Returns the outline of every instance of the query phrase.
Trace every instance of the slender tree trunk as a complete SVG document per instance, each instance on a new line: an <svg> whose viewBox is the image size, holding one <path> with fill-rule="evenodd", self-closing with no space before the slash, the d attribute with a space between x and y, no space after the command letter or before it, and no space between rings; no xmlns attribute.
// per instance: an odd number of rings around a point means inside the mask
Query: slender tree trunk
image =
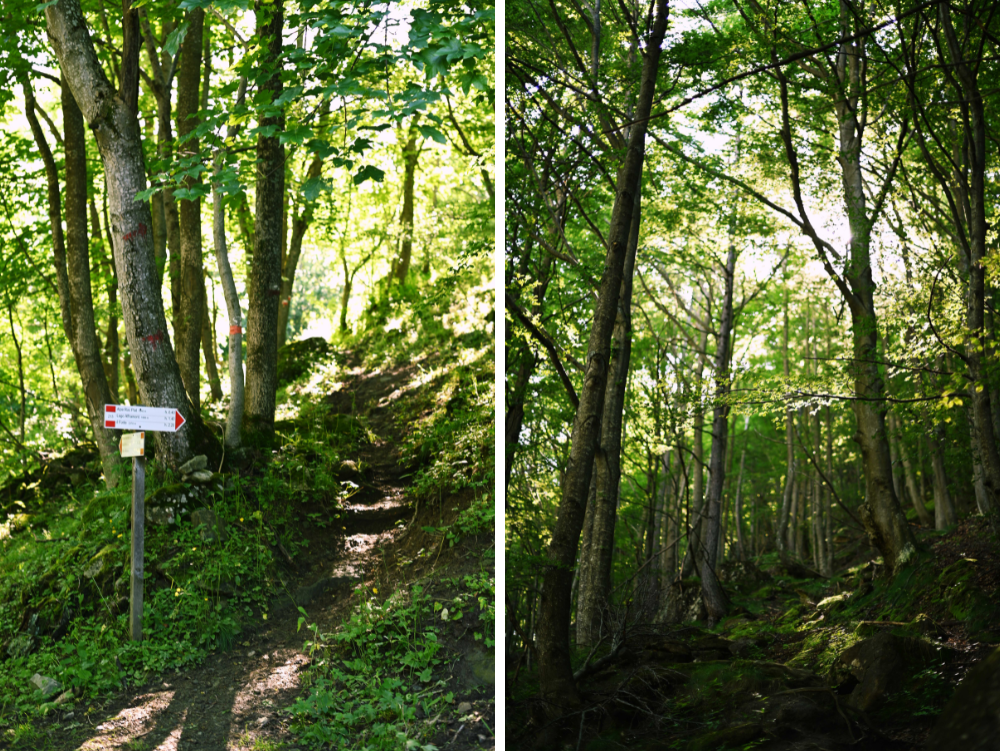
<svg viewBox="0 0 1000 751"><path fill-rule="evenodd" d="M195 446L211 449L210 436L204 432L200 417L187 398L173 354L161 300L151 233L151 215L148 203L135 201L135 195L146 187L140 128L136 111L138 91L138 22L136 11L125 8L122 72L123 90L117 93L108 81L99 62L78 0L59 0L45 9L49 36L63 75L96 139L107 179L110 218L126 333L133 364L137 372L139 394L146 405L177 408L188 422L175 433L155 432L157 456L165 465L177 467L191 457Z"/></svg>
<svg viewBox="0 0 1000 751"><path fill-rule="evenodd" d="M48 189L49 216L53 234L53 255L64 330L72 350L80 378L92 431L100 453L106 484L112 488L118 484L121 461L118 450L116 431L104 429L104 404L114 403L101 355L95 326L89 263L86 146L83 118L75 100L64 82L61 90L66 172L65 211L61 205L57 166L34 112L35 100L29 80L25 76L21 81L26 100L26 115L46 170ZM65 236L62 230L65 217Z"/></svg>
<svg viewBox="0 0 1000 751"><path fill-rule="evenodd" d="M290 310L290 304L296 271L301 253L304 236L312 221L315 206L313 202L307 201L301 212L293 215L289 248L282 265L282 274L280 300L280 304L278 312L277 339L277 347L281 348L285 344ZM319 178L322 168L323 161L317 157L311 161L306 177L307 180Z"/></svg>
<svg viewBox="0 0 1000 751"><path fill-rule="evenodd" d="M113 258L105 253L101 224L95 201L91 197L89 204L92 236L99 239L98 246L101 250L101 264L110 278L107 284L109 315L104 354L104 368L112 403L117 403L119 390L118 367L120 356L120 341L118 328L119 322L117 314L118 303L117 298L117 275Z"/></svg>
<svg viewBox="0 0 1000 751"><path fill-rule="evenodd" d="M646 129L653 102L662 44L667 22L666 0L656 0L652 31L643 50L642 74L624 162L617 179L616 196L607 239L608 252L591 327L584 379L571 437L571 452L561 499L547 552L548 561L543 570L539 621L536 627L540 690L550 715L562 714L564 707L577 707L580 701L570 663L569 635L571 583L595 451L600 435L600 419L609 372L611 342L623 278L634 205L639 190L645 147Z"/></svg>
<svg viewBox="0 0 1000 751"><path fill-rule="evenodd" d="M796 461L793 438L794 434L794 421L793 412L790 407L786 407L786 469L784 486L776 536L776 543L779 551L785 551L788 525L793 506L793 491L796 479ZM783 355L783 370L786 384L790 376L788 348L789 338L789 294L787 281L784 290L782 351ZM787 273L787 260L782 264L784 277Z"/></svg>
<svg viewBox="0 0 1000 751"><path fill-rule="evenodd" d="M596 493L587 563L581 562L580 597L577 612L577 646L590 646L600 638L601 615L609 603L614 546L614 536L621 476L621 453L623 429L623 410L629 371L631 348L631 312L632 280L641 219L640 195L637 190L634 201L631 225L612 341L612 351L603 409L599 447L595 453L594 478Z"/></svg>
<svg viewBox="0 0 1000 751"><path fill-rule="evenodd" d="M702 592L709 619L709 627L713 626L728 613L728 600L715 573L717 554L721 531L721 504L726 472L725 467L728 437L729 396L731 385L730 377L731 343L733 324L733 288L737 256L736 243L730 240L725 271L723 302L714 369L716 383L713 415L708 494L706 501L707 508L705 549L700 568Z"/></svg>
<svg viewBox="0 0 1000 751"><path fill-rule="evenodd" d="M404 167L403 203L401 217L401 233L399 255L393 265L393 274L400 283L405 282L411 262L413 238L415 174L420 153L422 148L418 146L419 131L416 126L417 116L414 116L409 128L408 138L402 152Z"/></svg>
<svg viewBox="0 0 1000 751"><path fill-rule="evenodd" d="M223 395L216 356L216 343L213 334L212 320L208 310L207 295L204 295L203 301L201 345L206 367L206 375L209 381L211 400L216 402L222 399Z"/></svg>
<svg viewBox="0 0 1000 751"><path fill-rule="evenodd" d="M903 465L905 482L920 524L929 528L933 523L925 507L923 497L917 486L912 466L903 440L899 433L898 423L893 412L889 412L888 418L889 422L889 427L895 439L898 443L899 454Z"/></svg>
<svg viewBox="0 0 1000 751"><path fill-rule="evenodd" d="M269 442L273 434L277 378L277 325L281 280L281 220L284 191L285 161L284 148L276 132L271 136L259 135L257 145L257 188L255 205L254 246L248 289L248 304L246 392L244 431L256 441ZM255 8L259 33L266 46L268 59L276 66L280 55L283 24L283 0L267 3L257 0ZM280 95L283 88L278 68L261 87L270 92L274 102ZM276 126L279 133L284 127L284 112L274 117L262 118L261 127Z"/></svg>
<svg viewBox="0 0 1000 751"><path fill-rule="evenodd" d="M690 461L691 489L690 507L691 511L687 521L690 528L687 541L687 546L681 568L683 577L690 577L699 568L697 563L704 535L702 521L704 513L704 474L705 470L704 453L704 413L702 405L702 378L707 358L707 348L708 332L706 327L701 333L698 348L698 355L695 368L694 383L695 401L692 432L692 457Z"/></svg>
<svg viewBox="0 0 1000 751"><path fill-rule="evenodd" d="M982 486L977 498L995 533L1000 535L1000 453L997 448L993 427L990 391L984 360L988 345L985 326L985 309L987 234L989 227L985 192L987 160L987 126L984 103L978 84L979 61L975 61L971 66L965 58L965 51L952 26L950 6L943 2L939 4L940 27L945 38L954 73L955 88L961 93L964 127L963 149L968 162L969 182L963 182L967 196L968 279L966 325L967 337L965 359L969 372L974 429L978 439Z"/></svg>
<svg viewBox="0 0 1000 751"><path fill-rule="evenodd" d="M737 480L734 507L734 520L736 532L738 561L746 561L748 557L748 552L743 530L742 487L745 469L746 450L749 439L749 416L745 416L744 429L744 441L741 453L739 470Z"/></svg>
<svg viewBox="0 0 1000 751"><path fill-rule="evenodd" d="M195 410L200 409L200 348L203 332L203 316L206 308L204 278L202 263L201 199L179 200L180 236L180 293L178 314L174 321L178 363L184 385ZM181 47L177 92L177 134L183 143L180 147L185 154L197 154L199 149L198 139L190 136L198 125L199 91L201 77L204 23L204 8L195 8L187 14L188 30ZM185 183L186 188L194 182L189 178Z"/></svg>
<svg viewBox="0 0 1000 751"><path fill-rule="evenodd" d="M945 469L942 449L940 443L944 435L943 427L935 424L927 434L932 459L935 509L935 526L936 530L942 530L957 523L954 507L948 488L948 480Z"/></svg>

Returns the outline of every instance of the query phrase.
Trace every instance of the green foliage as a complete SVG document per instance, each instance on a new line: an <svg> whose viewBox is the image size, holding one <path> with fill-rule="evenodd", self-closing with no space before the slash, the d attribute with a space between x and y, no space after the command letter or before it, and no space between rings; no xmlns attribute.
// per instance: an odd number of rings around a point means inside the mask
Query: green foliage
<svg viewBox="0 0 1000 751"><path fill-rule="evenodd" d="M438 620L434 616L432 601L418 584L407 590L399 589L385 601L380 601L375 591L361 590L359 603L337 632L323 635L315 625L309 626L314 638L306 644L314 663L310 673L311 687L306 697L298 699L291 709L293 728L311 748L331 743L340 748L366 750L409 748L434 749L422 743L430 729L415 717L419 707L428 718L455 699L444 680L435 680L435 669L441 664ZM299 628L307 621L306 611L300 608Z"/></svg>

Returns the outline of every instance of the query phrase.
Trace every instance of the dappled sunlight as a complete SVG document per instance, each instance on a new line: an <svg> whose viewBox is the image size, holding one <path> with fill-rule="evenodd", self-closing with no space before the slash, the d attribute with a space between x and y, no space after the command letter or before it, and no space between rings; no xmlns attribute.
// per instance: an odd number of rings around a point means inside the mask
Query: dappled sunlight
<svg viewBox="0 0 1000 751"><path fill-rule="evenodd" d="M168 709L174 698L175 691L169 690L144 695L137 698L135 705L125 708L113 717L102 722L95 727L96 735L88 740L80 747L80 751L103 751L111 749L136 747L136 739L148 736L159 725L159 716ZM185 708L177 718L175 726L159 744L155 747L156 751L175 751L187 718L188 713Z"/></svg>

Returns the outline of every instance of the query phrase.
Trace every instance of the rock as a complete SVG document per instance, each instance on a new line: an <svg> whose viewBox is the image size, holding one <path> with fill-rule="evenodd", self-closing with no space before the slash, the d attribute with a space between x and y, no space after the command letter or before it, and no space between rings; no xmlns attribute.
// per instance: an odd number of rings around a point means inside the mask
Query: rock
<svg viewBox="0 0 1000 751"><path fill-rule="evenodd" d="M338 477L341 479L355 479L361 474L357 463L352 460L346 460L341 462L338 472Z"/></svg>
<svg viewBox="0 0 1000 751"><path fill-rule="evenodd" d="M470 690L482 687L492 687L495 683L495 672L494 657L492 653L476 648L471 651L462 659L458 663L455 668L455 677L462 688Z"/></svg>
<svg viewBox="0 0 1000 751"><path fill-rule="evenodd" d="M24 657L30 654L34 650L35 644L35 639L29 634L24 633L16 635L9 643L6 652L10 658Z"/></svg>
<svg viewBox="0 0 1000 751"><path fill-rule="evenodd" d="M206 484L210 482L213 476L211 472L207 470L199 470L186 477L187 481L198 484Z"/></svg>
<svg viewBox="0 0 1000 751"><path fill-rule="evenodd" d="M458 705L456 711L458 715L464 715L469 713L472 709L471 703L467 702L463 702Z"/></svg>
<svg viewBox="0 0 1000 751"><path fill-rule="evenodd" d="M199 471L207 469L208 464L207 455L197 455L184 464L179 468L179 472L183 475L189 475Z"/></svg>
<svg viewBox="0 0 1000 751"><path fill-rule="evenodd" d="M30 683L35 686L37 690L41 691L42 695L46 697L58 692L61 688L61 684L57 681L51 678L35 673L30 680Z"/></svg>
<svg viewBox="0 0 1000 751"><path fill-rule="evenodd" d="M993 751L997 746L997 739L1000 735L1000 649L998 649L969 672L943 710L924 747L938 751Z"/></svg>
<svg viewBox="0 0 1000 751"><path fill-rule="evenodd" d="M145 505L146 521L151 524L168 525L177 523L181 516L185 515L202 505L203 490L199 487L190 487L180 483L175 483L161 488L145 499Z"/></svg>
<svg viewBox="0 0 1000 751"><path fill-rule="evenodd" d="M757 643L751 638L744 637L733 641L729 646L729 650L732 655L738 657L742 657L758 647Z"/></svg>
<svg viewBox="0 0 1000 751"><path fill-rule="evenodd" d="M200 508L191 513L191 524L196 528L200 528L200 535L203 542L214 542L219 539L224 542L227 538L224 522L218 518L213 510L206 508Z"/></svg>
<svg viewBox="0 0 1000 751"><path fill-rule="evenodd" d="M60 695L55 701L55 704L60 705L66 703L70 701L74 698L74 694L72 690L67 690Z"/></svg>
<svg viewBox="0 0 1000 751"><path fill-rule="evenodd" d="M840 654L831 669L831 675L836 680L846 672L858 682L847 699L849 706L868 712L883 702L887 695L902 688L908 679L928 665L941 659L940 649L923 640L884 632L853 645Z"/></svg>
<svg viewBox="0 0 1000 751"><path fill-rule="evenodd" d="M660 620L667 624L673 624L705 620L708 616L703 601L700 581L696 579L674 581L670 586L665 607L660 614Z"/></svg>
<svg viewBox="0 0 1000 751"><path fill-rule="evenodd" d="M96 577L104 571L106 565L104 557L99 557L91 562L89 566L83 571L83 577L92 579Z"/></svg>

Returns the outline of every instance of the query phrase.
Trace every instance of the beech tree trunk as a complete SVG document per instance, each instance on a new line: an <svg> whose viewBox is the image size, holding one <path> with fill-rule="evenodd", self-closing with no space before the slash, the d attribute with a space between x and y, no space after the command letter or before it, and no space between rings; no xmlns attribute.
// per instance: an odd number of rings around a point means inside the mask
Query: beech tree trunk
<svg viewBox="0 0 1000 751"><path fill-rule="evenodd" d="M600 639L602 612L608 607L611 590L611 574L614 550L614 538L621 474L621 453L623 426L623 411L631 353L631 310L632 282L641 218L640 196L638 190L635 196L621 287L612 339L612 350L602 416L599 446L595 454L594 474L595 498L593 506L588 508L589 545L581 555L576 637L577 646L590 646Z"/></svg>
<svg viewBox="0 0 1000 751"><path fill-rule="evenodd" d="M706 502L707 511L705 544L700 569L702 591L711 629L728 611L728 600L715 573L721 526L721 502L726 473L725 466L728 437L728 425L730 382L731 339L733 326L733 289L737 254L735 242L730 241L725 272L723 302L714 369L716 384L713 417L708 492Z"/></svg>
<svg viewBox="0 0 1000 751"><path fill-rule="evenodd" d="M984 360L988 345L985 324L985 307L987 236L989 228L985 190L985 175L988 157L987 144L987 126L983 99L978 84L979 60L970 63L965 58L967 46L961 43L955 32L948 3L943 2L938 5L940 23L953 68L956 93L960 94L960 108L964 129L963 150L968 164L968 177L962 176L961 187L967 198L962 204L965 211L966 233L962 233L967 239L968 276L965 359L971 381L969 385L981 466L982 488L978 497L983 512L989 520L995 534L1000 534L1000 453L997 449L993 425L990 391ZM974 21L969 17L965 22L967 30ZM957 224L961 224L962 216L956 216Z"/></svg>
<svg viewBox="0 0 1000 751"><path fill-rule="evenodd" d="M646 130L654 96L662 43L667 23L667 0L656 0L652 31L642 52L642 70L633 123L630 128L626 155L617 179L616 194L607 240L608 249L589 338L584 379L571 436L571 451L556 520L547 552L548 562L543 569L538 621L536 625L540 692L550 715L559 715L565 708L578 706L580 701L570 662L569 637L572 572L574 567L600 425L610 362L610 347L623 277L634 204L639 188L645 149Z"/></svg>
<svg viewBox="0 0 1000 751"><path fill-rule="evenodd" d="M935 424L928 433L928 438L933 470L933 482L935 509L935 527L938 531L958 523L948 487L948 480L944 464L942 448L940 443L944 434L943 428Z"/></svg>
<svg viewBox="0 0 1000 751"><path fill-rule="evenodd" d="M914 473L904 441L899 433L898 424L894 414L890 411L888 416L890 429L898 442L899 454L903 464L905 484L909 493L920 524L929 528L933 523L930 516L925 507L923 497L917 486Z"/></svg>
<svg viewBox="0 0 1000 751"><path fill-rule="evenodd" d="M97 141L107 180L110 223L121 294L124 322L133 366L137 375L139 396L145 405L178 409L188 422L176 433L154 432L158 460L174 468L191 458L195 447L209 449L200 419L187 398L168 335L153 251L149 203L135 201L135 195L146 187L140 130L136 110L138 83L138 23L134 11L127 8L123 22L128 56L123 59L123 91L115 91L106 77L98 59L78 0L59 0L45 9L48 34L64 77Z"/></svg>
<svg viewBox="0 0 1000 751"><path fill-rule="evenodd" d="M794 485L796 480L796 466L794 446L794 419L791 407L786 407L786 470L784 487L776 534L776 546L779 551L783 551L787 548L786 540L789 518L792 512L793 494ZM783 372L787 384L790 374L788 350L789 336L789 295L787 282L784 291L782 353L783 351ZM782 265L783 278L787 274L787 259Z"/></svg>
<svg viewBox="0 0 1000 751"><path fill-rule="evenodd" d="M413 234L415 173L420 153L422 148L418 147L419 132L416 127L417 115L415 115L409 127L408 138L402 152L404 167L403 202L401 217L401 234L398 257L393 265L393 273L399 282L405 282L411 262Z"/></svg>
<svg viewBox="0 0 1000 751"><path fill-rule="evenodd" d="M261 119L261 127L276 126L278 132L271 136L259 135L257 145L257 168L253 254L251 259L248 298L246 394L243 428L246 436L254 441L269 442L273 434L277 378L277 323L281 284L282 204L285 182L285 153L278 134L285 128L283 111L274 116ZM276 67L271 77L261 87L271 92L273 102L277 100L283 89L277 62L280 55L283 24L283 0L267 3L257 0L255 7L259 34L268 51L268 58Z"/></svg>
<svg viewBox="0 0 1000 751"><path fill-rule="evenodd" d="M89 262L86 148L83 117L63 78L61 94L64 134L66 190L64 212L61 203L57 166L36 116L34 95L29 79L25 76L20 80L25 96L25 112L46 171L48 206L53 238L53 258L64 331L70 344L80 377L88 416L101 458L106 485L117 486L122 465L117 445L118 432L104 429L104 405L113 401L102 359L95 326ZM22 440L23 445L23 386L22 382ZM62 228L65 216L65 236Z"/></svg>

